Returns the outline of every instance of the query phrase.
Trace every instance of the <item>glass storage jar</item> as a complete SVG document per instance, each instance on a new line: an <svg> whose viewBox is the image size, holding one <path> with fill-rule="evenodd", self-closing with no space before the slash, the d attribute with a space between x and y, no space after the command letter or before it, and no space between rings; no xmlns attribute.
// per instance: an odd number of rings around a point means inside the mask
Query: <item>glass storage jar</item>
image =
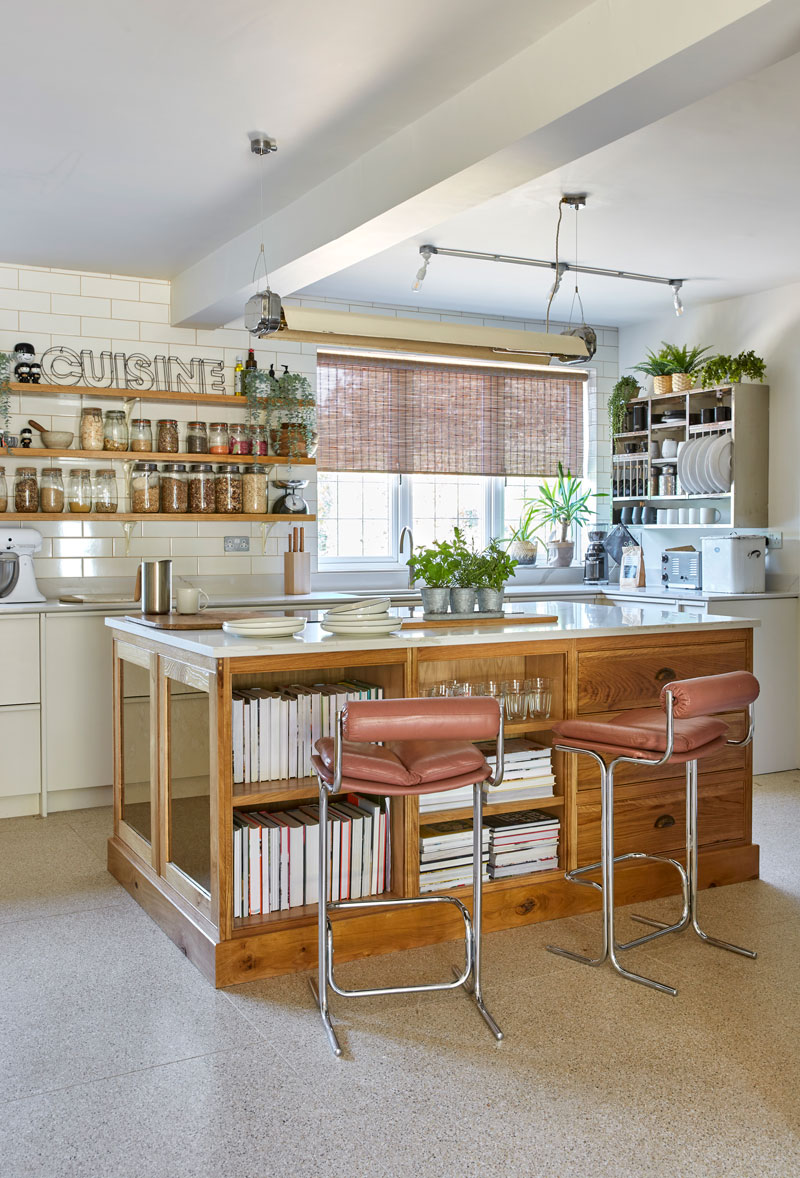
<svg viewBox="0 0 800 1178"><path fill-rule="evenodd" d="M159 494L159 477L156 464L147 462L136 462L133 466L131 478L131 511L136 514L157 513L160 505Z"/></svg>
<svg viewBox="0 0 800 1178"><path fill-rule="evenodd" d="M242 424L231 424L229 428L229 453L236 455L247 455L251 453L252 446L249 426Z"/></svg>
<svg viewBox="0 0 800 1178"><path fill-rule="evenodd" d="M106 410L104 417L104 425L103 450L108 451L126 451L128 447L128 430L126 418L124 411L118 410Z"/></svg>
<svg viewBox="0 0 800 1178"><path fill-rule="evenodd" d="M215 491L215 476L211 464L198 464L190 467L188 473L188 511L193 514L212 514L216 512Z"/></svg>
<svg viewBox="0 0 800 1178"><path fill-rule="evenodd" d="M267 514L268 488L267 473L266 468L256 464L244 468L242 475L242 509L245 514Z"/></svg>
<svg viewBox="0 0 800 1178"><path fill-rule="evenodd" d="M216 467L215 494L215 504L217 513L236 514L241 513L242 507L242 482L240 468L234 465L225 465Z"/></svg>
<svg viewBox="0 0 800 1178"><path fill-rule="evenodd" d="M65 497L63 480L61 468L57 467L42 468L40 479L40 493L39 498L41 512L61 513L64 509Z"/></svg>
<svg viewBox="0 0 800 1178"><path fill-rule="evenodd" d="M201 421L189 422L187 426L186 447L186 451L191 454L204 454L208 452L208 433L206 423Z"/></svg>
<svg viewBox="0 0 800 1178"><path fill-rule="evenodd" d="M8 505L8 497L6 476L4 467L0 465L0 512L6 512Z"/></svg>
<svg viewBox="0 0 800 1178"><path fill-rule="evenodd" d="M118 497L116 471L111 468L103 468L95 471L94 504L94 511L100 513L115 513L118 508Z"/></svg>
<svg viewBox="0 0 800 1178"><path fill-rule="evenodd" d="M269 452L267 430L265 426L255 424L250 426L251 438L251 453L255 456L266 456Z"/></svg>
<svg viewBox="0 0 800 1178"><path fill-rule="evenodd" d="M178 427L177 420L173 419L160 419L157 423L157 444L156 448L159 453L177 453L179 449Z"/></svg>
<svg viewBox="0 0 800 1178"><path fill-rule="evenodd" d="M74 468L68 473L68 482L67 499L70 512L75 513L87 513L91 511L92 505L92 478L90 469Z"/></svg>
<svg viewBox="0 0 800 1178"><path fill-rule="evenodd" d="M186 513L188 504L188 487L186 475L186 468L184 464L165 464L161 469L160 490L160 509L162 513L179 514Z"/></svg>
<svg viewBox="0 0 800 1178"><path fill-rule="evenodd" d="M130 428L130 450L134 452L152 452L153 447L152 423L151 419L141 418L132 418Z"/></svg>
<svg viewBox="0 0 800 1178"><path fill-rule="evenodd" d="M213 454L227 454L229 449L229 440L228 427L227 423L221 422L213 422L210 424L209 437L209 452Z"/></svg>
<svg viewBox="0 0 800 1178"><path fill-rule="evenodd" d="M14 510L19 513L36 513L39 508L39 491L36 467L18 467L15 474L14 491Z"/></svg>
<svg viewBox="0 0 800 1178"><path fill-rule="evenodd" d="M80 430L80 446L81 450L98 451L103 450L104 442L104 429L101 409L94 407L85 407L81 409Z"/></svg>

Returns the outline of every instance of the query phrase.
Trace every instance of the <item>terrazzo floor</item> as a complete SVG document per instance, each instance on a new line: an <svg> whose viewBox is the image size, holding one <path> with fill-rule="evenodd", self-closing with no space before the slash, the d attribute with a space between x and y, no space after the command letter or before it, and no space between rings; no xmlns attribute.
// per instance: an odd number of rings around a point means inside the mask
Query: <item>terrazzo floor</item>
<svg viewBox="0 0 800 1178"><path fill-rule="evenodd" d="M800 881L796 840L800 829L800 772L756 779L755 839L762 847L762 880L701 893L703 919L711 931L759 950L756 963L714 950L683 934L628 954L637 969L680 988L675 999L545 953L548 940L589 952L599 937L598 917L589 916L488 935L485 940L486 1001L508 1037L496 1045L466 996L459 993L332 1002L344 1059L332 1059L303 974L216 992L105 871L105 844L112 816L106 808L0 822L0 1169L1 1178L385 1178L471 1178L490 1174L508 1178L639 1178L788 1178L800 1174ZM458 958L454 946L437 947L341 966L341 977L350 986L426 979Z"/></svg>

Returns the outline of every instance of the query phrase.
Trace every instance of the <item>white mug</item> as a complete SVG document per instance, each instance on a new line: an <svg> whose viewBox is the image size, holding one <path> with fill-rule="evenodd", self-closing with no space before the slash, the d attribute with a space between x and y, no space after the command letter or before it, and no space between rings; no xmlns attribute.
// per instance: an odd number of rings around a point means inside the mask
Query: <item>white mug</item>
<svg viewBox="0 0 800 1178"><path fill-rule="evenodd" d="M680 524L687 524L691 522L691 510L687 508L679 508L678 518Z"/></svg>
<svg viewBox="0 0 800 1178"><path fill-rule="evenodd" d="M677 457L678 448L678 444L676 439L667 438L663 440L661 447L661 456L665 459L671 459Z"/></svg>
<svg viewBox="0 0 800 1178"><path fill-rule="evenodd" d="M689 510L689 522L693 524L699 524L703 522L701 509L697 508L694 508Z"/></svg>
<svg viewBox="0 0 800 1178"><path fill-rule="evenodd" d="M194 614L202 611L208 606L209 602L208 594L202 589L193 587L181 587L176 590L177 613L182 614ZM201 594L204 601L200 602Z"/></svg>
<svg viewBox="0 0 800 1178"><path fill-rule="evenodd" d="M679 513L677 509L668 509L666 513L667 517L666 523L670 524L677 524L679 521Z"/></svg>
<svg viewBox="0 0 800 1178"><path fill-rule="evenodd" d="M657 524L666 524L668 521L668 510L664 509L657 509Z"/></svg>
<svg viewBox="0 0 800 1178"><path fill-rule="evenodd" d="M715 508L703 508L699 510L699 522L705 524L712 524L716 522L721 518L721 514L719 510Z"/></svg>

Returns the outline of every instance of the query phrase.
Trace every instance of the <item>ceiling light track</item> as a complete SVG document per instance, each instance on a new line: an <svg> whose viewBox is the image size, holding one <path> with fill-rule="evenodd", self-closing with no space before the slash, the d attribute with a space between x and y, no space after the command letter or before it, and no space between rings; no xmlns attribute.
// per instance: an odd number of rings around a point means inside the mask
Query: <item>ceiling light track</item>
<svg viewBox="0 0 800 1178"><path fill-rule="evenodd" d="M646 282L681 288L685 279L668 278L634 272L596 267L559 261L558 266L552 261L502 254L446 248L427 244L419 247L419 251L427 263L431 255L435 255L528 266L558 271L562 274L566 271L627 280Z"/></svg>

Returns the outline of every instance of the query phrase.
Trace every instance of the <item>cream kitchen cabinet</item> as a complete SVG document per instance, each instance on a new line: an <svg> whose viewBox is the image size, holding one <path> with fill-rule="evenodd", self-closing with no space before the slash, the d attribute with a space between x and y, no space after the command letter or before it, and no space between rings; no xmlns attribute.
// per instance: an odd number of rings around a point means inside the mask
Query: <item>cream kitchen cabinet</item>
<svg viewBox="0 0 800 1178"><path fill-rule="evenodd" d="M41 784L40 747L40 656L38 615L2 613L0 617L0 818L39 813Z"/></svg>

